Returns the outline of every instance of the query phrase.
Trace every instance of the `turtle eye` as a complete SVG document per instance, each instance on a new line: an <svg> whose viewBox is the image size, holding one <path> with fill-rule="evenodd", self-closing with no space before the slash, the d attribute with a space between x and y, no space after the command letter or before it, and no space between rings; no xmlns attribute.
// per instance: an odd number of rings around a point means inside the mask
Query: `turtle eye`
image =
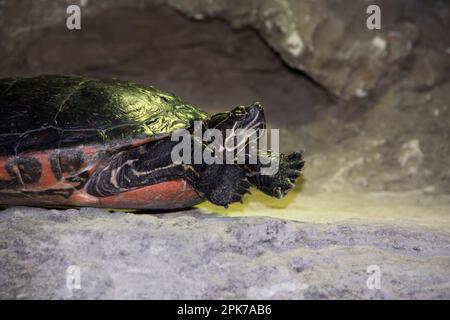
<svg viewBox="0 0 450 320"><path fill-rule="evenodd" d="M234 111L233 109L233 116L238 119L240 120L241 119L246 115L246 113L245 109L241 107L237 107Z"/></svg>

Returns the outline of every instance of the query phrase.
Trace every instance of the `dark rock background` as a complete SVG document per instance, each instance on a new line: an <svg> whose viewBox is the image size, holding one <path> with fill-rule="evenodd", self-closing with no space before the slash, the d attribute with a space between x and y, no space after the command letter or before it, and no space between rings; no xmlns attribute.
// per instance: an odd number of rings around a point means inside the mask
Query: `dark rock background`
<svg viewBox="0 0 450 320"><path fill-rule="evenodd" d="M279 202L256 193L245 199L246 205L235 205L226 210L205 204L199 210L235 216L259 215L304 221L305 225L263 218L204 218L198 210L162 217L123 215L134 224L151 224L150 229L125 227L121 215L111 220L99 210L64 211L21 208L0 213L1 298L67 297L61 281L68 263L85 265L90 282L98 285L78 294L84 298L247 298L448 298L450 269L448 249L450 209L450 4L443 0L348 1L338 0L251 0L247 1L209 0L40 0L0 0L0 76L10 76L60 73L119 78L156 86L179 95L203 109L213 112L260 100L265 107L269 126L280 129L282 151L304 149L307 162L304 179L290 195ZM267 224L286 224L296 232L312 233L328 244L305 248L305 238L293 236L289 249L267 247L264 230L237 240L223 230L241 230ZM378 263L386 268L390 285L375 293L365 288L366 266ZM135 257L141 256L145 271L130 268L116 249L110 256L96 253L110 250L107 242L122 243L122 250ZM161 244L166 255L131 246L129 237L136 231ZM82 30L68 31L65 22L68 4L80 4L82 11ZM366 6L377 3L381 8L382 30L366 29ZM305 263L299 274L289 268L291 258L314 262ZM327 230L338 225L345 231L335 241ZM371 230L377 235L360 242L357 235ZM275 238L290 236L283 226ZM380 238L401 250L379 245ZM196 283L191 291L173 289ZM183 239L191 236L198 242L186 244ZM422 248L426 257L411 257ZM173 243L164 241L166 232L173 238ZM61 275L46 286L53 273ZM77 233L88 237L77 242ZM170 269L182 263L184 270ZM188 254L178 252L181 244ZM100 225L92 234L91 225ZM300 288L302 283L308 284L309 289ZM267 289L257 285L268 282ZM268 264L265 254L274 260ZM157 266L146 265L149 260ZM428 248L437 245L441 250Z"/></svg>

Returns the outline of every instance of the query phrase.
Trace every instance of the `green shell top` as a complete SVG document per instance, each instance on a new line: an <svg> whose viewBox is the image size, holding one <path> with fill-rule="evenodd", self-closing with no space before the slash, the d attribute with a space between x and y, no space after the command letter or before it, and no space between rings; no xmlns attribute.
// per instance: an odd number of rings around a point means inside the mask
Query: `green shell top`
<svg viewBox="0 0 450 320"><path fill-rule="evenodd" d="M93 79L81 77L48 75L36 77L0 79L0 112L2 120L0 124L0 155L11 155L19 153L97 143L107 144L119 140L149 137L170 132L176 129L189 127L193 120L206 120L210 116L205 112L198 109L175 95L161 91L153 87L136 84L126 81Z"/></svg>

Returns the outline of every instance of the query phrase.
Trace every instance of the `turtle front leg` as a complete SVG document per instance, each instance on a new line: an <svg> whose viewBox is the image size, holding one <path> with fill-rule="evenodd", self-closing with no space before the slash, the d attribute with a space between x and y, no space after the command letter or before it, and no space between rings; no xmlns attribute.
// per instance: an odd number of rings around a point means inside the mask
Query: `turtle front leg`
<svg viewBox="0 0 450 320"><path fill-rule="evenodd" d="M227 208L229 204L236 202L242 202L242 198L244 194L249 192L250 184L246 177L245 171L237 165L221 164L214 164L210 165L206 165L201 169L196 169L196 171L201 173L196 183L196 189L205 196L207 200L217 205L226 207Z"/></svg>
<svg viewBox="0 0 450 320"><path fill-rule="evenodd" d="M246 175L251 184L252 184L260 190L270 196L281 198L285 196L295 185L296 179L299 177L304 166L304 161L302 155L302 153L298 152L291 153L289 156L281 153L275 153L270 151L266 154L258 156L263 157L272 161L278 161L279 164L277 172L272 175L262 175L261 172L262 164L250 165L246 165Z"/></svg>

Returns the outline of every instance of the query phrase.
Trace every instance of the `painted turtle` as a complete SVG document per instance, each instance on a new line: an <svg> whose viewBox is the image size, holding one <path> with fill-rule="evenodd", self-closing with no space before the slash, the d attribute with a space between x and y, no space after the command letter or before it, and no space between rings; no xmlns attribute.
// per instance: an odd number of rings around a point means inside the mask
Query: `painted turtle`
<svg viewBox="0 0 450 320"><path fill-rule="evenodd" d="M195 120L202 121L204 128L214 128L224 133L227 129L252 128L257 130L266 126L262 107L258 104L247 107L238 107L231 111L210 116L174 95L150 87L119 80L101 80L70 76L47 75L34 77L0 79L0 112L2 116L0 127L0 205L62 206L83 206L136 209L172 209L189 207L206 200L225 207L234 202L240 201L252 184L270 196L282 197L292 188L303 166L302 153L293 153L289 156L268 152L265 156L279 159L279 171L272 175L260 175L261 164L196 164L174 163L170 154L177 142L171 140L171 133L182 128L191 129Z"/></svg>

